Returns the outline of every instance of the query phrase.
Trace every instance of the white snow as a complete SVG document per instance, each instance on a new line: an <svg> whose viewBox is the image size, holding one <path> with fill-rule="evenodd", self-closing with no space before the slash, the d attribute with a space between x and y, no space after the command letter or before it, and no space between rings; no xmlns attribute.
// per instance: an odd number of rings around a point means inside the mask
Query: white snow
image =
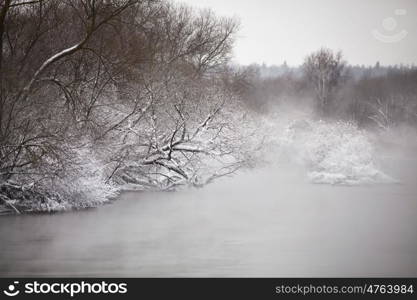
<svg viewBox="0 0 417 300"><path fill-rule="evenodd" d="M285 160L294 162L305 170L307 179L312 183L319 184L344 185L353 185L397 182L381 170L376 159L376 151L369 133L365 130L361 130L358 126L353 123L344 121L326 121L314 119L310 112L303 113L288 111L282 111L270 115L265 121L265 134L273 136L269 139L268 149L274 155L268 155L267 160L273 163L278 161L277 167L279 168L279 161Z"/></svg>

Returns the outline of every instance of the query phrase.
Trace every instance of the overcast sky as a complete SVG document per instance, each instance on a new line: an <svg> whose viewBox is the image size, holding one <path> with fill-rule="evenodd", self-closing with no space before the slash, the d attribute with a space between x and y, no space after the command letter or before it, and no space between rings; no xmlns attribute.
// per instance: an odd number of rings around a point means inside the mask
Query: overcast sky
<svg viewBox="0 0 417 300"><path fill-rule="evenodd" d="M212 8L218 15L239 17L241 24L241 28L235 47L234 56L237 63L244 64L256 63L279 64L286 60L289 65L296 65L301 64L305 55L323 46L342 51L350 64L359 64L372 65L379 60L383 65L394 64L417 64L417 0L182 0L176 2L183 2L195 7L206 8Z"/></svg>

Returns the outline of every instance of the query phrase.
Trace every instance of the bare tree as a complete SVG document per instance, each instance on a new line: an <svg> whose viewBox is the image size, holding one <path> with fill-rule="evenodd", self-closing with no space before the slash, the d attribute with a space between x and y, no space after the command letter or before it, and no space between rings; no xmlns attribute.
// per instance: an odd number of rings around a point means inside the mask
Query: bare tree
<svg viewBox="0 0 417 300"><path fill-rule="evenodd" d="M339 86L343 77L343 72L345 67L345 63L343 60L341 51L336 53L329 49L323 48L318 51L306 57L304 63L303 67L305 75L310 84L314 87L319 108L321 112L325 112L330 100L330 97L335 88Z"/></svg>

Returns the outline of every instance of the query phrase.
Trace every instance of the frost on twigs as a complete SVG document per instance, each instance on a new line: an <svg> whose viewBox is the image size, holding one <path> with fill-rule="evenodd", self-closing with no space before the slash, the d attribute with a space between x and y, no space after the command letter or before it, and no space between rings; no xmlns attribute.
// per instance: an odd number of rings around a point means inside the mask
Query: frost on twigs
<svg viewBox="0 0 417 300"><path fill-rule="evenodd" d="M140 120L133 122L128 122L121 126L118 133L111 138L118 141L122 147L114 147L109 164L113 168L111 180L123 188L149 190L174 190L184 186L191 186L200 187L220 177L231 175L241 168L249 166L253 161L257 140L255 136L254 123L246 114L239 100L234 95L204 79L191 81L177 76L177 79L166 82L162 88L155 81L149 86L149 93L153 100L148 110L142 114Z"/></svg>
<svg viewBox="0 0 417 300"><path fill-rule="evenodd" d="M379 169L375 160L375 151L366 133L358 128L355 124L348 122L334 122L298 120L291 123L286 129L285 140L296 152L298 160L307 167L309 180L314 183L346 185L350 185L389 182L395 181Z"/></svg>
<svg viewBox="0 0 417 300"><path fill-rule="evenodd" d="M118 189L113 185L106 183L104 173L99 162L94 157L90 150L84 148L74 150L73 156L74 164L71 168L62 171L57 176L47 177L34 176L30 177L25 176L24 179L18 181L10 180L0 183L0 198L5 210L11 210L18 213L29 212L52 212L93 207L101 204L107 201L112 197L116 196Z"/></svg>
<svg viewBox="0 0 417 300"><path fill-rule="evenodd" d="M240 122L243 110L235 110L239 105L231 86L228 64L238 24L234 19L218 17L209 10L197 11L184 5L173 5L170 1L136 0L113 1L5 1L0 14L0 45L0 84L1 88L0 115L0 205L15 212L38 211L54 211L95 206L112 198L122 188L170 190L186 185L200 186L220 177L229 175L248 163L246 153L250 146L241 135Z"/></svg>

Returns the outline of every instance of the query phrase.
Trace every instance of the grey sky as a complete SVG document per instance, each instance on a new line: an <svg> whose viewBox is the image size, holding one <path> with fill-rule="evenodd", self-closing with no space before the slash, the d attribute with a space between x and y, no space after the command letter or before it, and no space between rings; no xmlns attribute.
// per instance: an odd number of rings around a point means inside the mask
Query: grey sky
<svg viewBox="0 0 417 300"><path fill-rule="evenodd" d="M243 64L257 63L280 64L285 60L291 65L301 64L305 55L323 46L338 50L342 50L346 59L350 64L373 64L378 61L385 65L390 64L417 64L417 0L242 0L183 0L178 2L183 2L195 7L204 8L212 8L218 15L239 17L241 24L241 29L235 46L234 57L237 62Z"/></svg>

